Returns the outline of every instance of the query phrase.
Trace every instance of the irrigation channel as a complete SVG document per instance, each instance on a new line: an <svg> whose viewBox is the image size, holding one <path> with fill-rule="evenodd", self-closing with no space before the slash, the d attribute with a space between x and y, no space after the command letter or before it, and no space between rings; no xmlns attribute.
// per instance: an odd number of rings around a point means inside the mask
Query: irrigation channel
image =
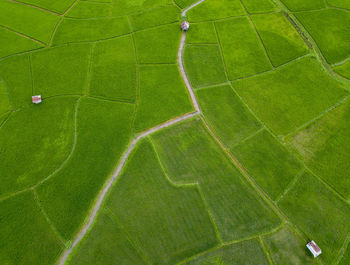
<svg viewBox="0 0 350 265"><path fill-rule="evenodd" d="M106 184L105 183L103 190L99 194L90 214L88 221L84 225L74 240L70 247L65 250L59 260L57 265L64 265L68 259L73 250L80 242L85 236L89 230L92 226L103 203L105 198L115 182L118 178L126 162L132 151L139 141L151 134L152 134L164 128L166 128L200 114L200 109L192 87L190 83L184 67L183 59L183 55L186 38L186 31L183 31L178 52L178 64L182 78L185 83L191 98L192 103L195 109L195 112L187 114L166 122L150 129L144 132L136 137L123 155L121 160L118 165L117 168ZM185 17L187 12L198 5L206 0L200 0L182 11L182 16Z"/></svg>

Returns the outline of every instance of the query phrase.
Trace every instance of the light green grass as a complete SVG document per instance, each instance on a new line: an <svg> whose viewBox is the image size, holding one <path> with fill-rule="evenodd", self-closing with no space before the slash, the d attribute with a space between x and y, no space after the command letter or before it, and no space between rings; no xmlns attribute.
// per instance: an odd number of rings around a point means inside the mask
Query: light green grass
<svg viewBox="0 0 350 265"><path fill-rule="evenodd" d="M297 13L296 16L313 38L324 56L328 63L334 63L339 62L349 57L350 53L349 51L350 33L347 26L350 24L350 13L343 10L331 9L327 9L325 10L309 12Z"/></svg>
<svg viewBox="0 0 350 265"><path fill-rule="evenodd" d="M73 7L67 14L66 17L77 18L90 18L107 17L111 15L112 7L112 5L110 4L94 2L86 1L78 1Z"/></svg>
<svg viewBox="0 0 350 265"><path fill-rule="evenodd" d="M140 132L183 114L193 111L193 107L190 100L186 87L181 78L176 65L154 65L150 66L140 66L140 93L134 125L136 132Z"/></svg>
<svg viewBox="0 0 350 265"><path fill-rule="evenodd" d="M140 11L144 11L145 10L163 6L173 4L172 0L154 0L150 1L140 0L132 0L134 1L126 0L113 0L113 12L112 12L114 16L130 14Z"/></svg>
<svg viewBox="0 0 350 265"><path fill-rule="evenodd" d="M350 9L350 1L348 0L327 0L327 3L331 6L337 7L341 8Z"/></svg>
<svg viewBox="0 0 350 265"><path fill-rule="evenodd" d="M225 85L196 91L196 95L200 105L201 109L206 120L215 133L226 146L230 147L257 131L261 126L240 100L229 85Z"/></svg>
<svg viewBox="0 0 350 265"><path fill-rule="evenodd" d="M86 19L77 19L65 18L60 24L53 39L53 44L56 45L65 43L76 42L86 42L117 37L123 35L129 34L131 31L128 21L127 17L118 17L114 18L108 18Z"/></svg>
<svg viewBox="0 0 350 265"><path fill-rule="evenodd" d="M230 17L235 16L245 15L245 11L243 6L241 4L240 0L209 0L211 1L206 1L202 3L194 8L188 11L187 15L190 21L193 22L213 20L226 18Z"/></svg>
<svg viewBox="0 0 350 265"><path fill-rule="evenodd" d="M301 164L274 138L265 130L237 146L232 149L233 154L236 156L248 173L263 190L270 196L272 200L276 200L283 192L291 181L299 174L302 168Z"/></svg>
<svg viewBox="0 0 350 265"><path fill-rule="evenodd" d="M233 80L239 78L252 75L269 70L272 68L270 64L258 37L254 29L246 17L236 18L223 21L216 22L217 31L219 36L224 58L227 68L229 80Z"/></svg>
<svg viewBox="0 0 350 265"><path fill-rule="evenodd" d="M15 33L10 31L3 28L0 28L0 39L7 45L0 45L0 58L8 56L12 54L14 54L32 50L37 49L43 46L36 42L30 39L21 36Z"/></svg>
<svg viewBox="0 0 350 265"><path fill-rule="evenodd" d="M188 45L185 47L184 58L184 63L187 74L191 83L194 88L205 86L218 84L223 83L227 81L223 61L221 57L219 45Z"/></svg>
<svg viewBox="0 0 350 265"><path fill-rule="evenodd" d="M59 17L53 14L37 9L18 3L8 1L4 0L0 0L0 24L9 28L16 31L34 38L42 42L47 43L49 42L52 33L55 27L59 20Z"/></svg>
<svg viewBox="0 0 350 265"><path fill-rule="evenodd" d="M158 26L159 25L168 24L176 22L178 22L180 17L180 12L179 8L173 5L169 5L162 7L149 10L150 11L141 12L131 15L130 18L131 24L134 31L145 29L152 27Z"/></svg>
<svg viewBox="0 0 350 265"><path fill-rule="evenodd" d="M348 79L350 79L350 61L347 62L341 65L333 67L333 70L340 75Z"/></svg>
<svg viewBox="0 0 350 265"><path fill-rule="evenodd" d="M149 63L153 64L160 63L176 63L177 59L177 52L180 42L181 33L179 25L177 23L175 24L168 25L157 27L155 28L137 32L134 34L136 46L136 51L138 58L138 62L142 64Z"/></svg>
<svg viewBox="0 0 350 265"><path fill-rule="evenodd" d="M307 242L306 240L302 240L287 226L282 229L270 235L264 236L263 240L268 250L270 256L274 263L274 264L293 265L305 265L318 264L306 247Z"/></svg>
<svg viewBox="0 0 350 265"><path fill-rule="evenodd" d="M281 221L278 217L271 209L245 181L243 181L242 176L229 159L217 145L203 126L200 121L193 120L159 132L153 137L157 149L166 170L173 181L184 183L198 183L202 191L222 239L226 241L236 240L249 237L264 232L269 231L279 225Z"/></svg>
<svg viewBox="0 0 350 265"><path fill-rule="evenodd" d="M41 94L43 98L52 96L72 94L79 95L84 93L86 88L90 54L92 45L88 44L76 44L72 45L66 45L37 52L32 54L33 90L34 94Z"/></svg>
<svg viewBox="0 0 350 265"><path fill-rule="evenodd" d="M311 10L324 8L326 7L325 2L324 0L306 0L308 1L302 0L279 0L282 2L292 11L298 11Z"/></svg>
<svg viewBox="0 0 350 265"><path fill-rule="evenodd" d="M31 104L32 88L32 84L30 62L28 54L20 56L10 57L4 60L0 61L0 79L3 83L6 88L7 93L12 105L14 109ZM21 74L19 76L18 72L19 68L21 70Z"/></svg>
<svg viewBox="0 0 350 265"><path fill-rule="evenodd" d="M214 250L195 259L189 262L186 262L185 265L234 265L246 264L253 265L270 265L260 245L258 240L254 239L254 240L245 241L238 243L221 247L221 248Z"/></svg>
<svg viewBox="0 0 350 265"><path fill-rule="evenodd" d="M254 23L270 58L272 63L275 67L292 60L296 58L306 54L308 52L308 48L305 43L303 39L296 30L291 24L283 13L276 13L272 14L256 15L252 16L253 23Z"/></svg>
<svg viewBox="0 0 350 265"><path fill-rule="evenodd" d="M10 102L6 87L5 87L4 83L0 81L0 116L5 113L11 110L12 109L11 102Z"/></svg>
<svg viewBox="0 0 350 265"><path fill-rule="evenodd" d="M0 154L2 162L0 165L0 180L1 184L0 189L0 197L9 194L31 186L46 177L59 167L69 154L73 144L74 124L74 108L77 101L77 97L62 97L48 100L39 105L32 105L19 111L13 113L9 119L0 131Z"/></svg>
<svg viewBox="0 0 350 265"><path fill-rule="evenodd" d="M13 198L0 202L0 260L2 264L35 264L50 265L55 263L57 258L63 250L63 245L58 239L51 229L41 212L34 198L32 191L23 193Z"/></svg>
<svg viewBox="0 0 350 265"><path fill-rule="evenodd" d="M233 82L234 87L243 99L262 120L278 135L284 135L296 129L322 113L324 111L335 104L348 94L346 91L322 69L317 60L313 56L295 61L272 72L243 80Z"/></svg>
<svg viewBox="0 0 350 265"><path fill-rule="evenodd" d="M213 22L203 22L199 23L194 23L190 24L190 30L188 35L187 33L186 43L189 44L214 44L218 43L218 42L215 29L214 24Z"/></svg>
<svg viewBox="0 0 350 265"><path fill-rule="evenodd" d="M115 264L132 265L142 265L147 264L141 257L140 255L134 247L127 235L122 229L113 215L107 210L103 210L103 212L99 217L91 232L87 236L75 252L69 264L76 265L85 265L89 264L94 265L98 264L109 265Z"/></svg>
<svg viewBox="0 0 350 265"><path fill-rule="evenodd" d="M36 6L46 9L63 14L74 2L74 0L20 0L20 2L27 3ZM97 0L93 0L95 1ZM107 0L103 0L105 1Z"/></svg>
<svg viewBox="0 0 350 265"><path fill-rule="evenodd" d="M350 181L349 177L350 173L350 168L348 163L343 161L350 161L350 127L348 121L350 117L350 103L348 99L345 103L330 112L289 139L291 146L298 151L302 158L316 174L320 176L346 198L350 200Z"/></svg>
<svg viewBox="0 0 350 265"><path fill-rule="evenodd" d="M252 14L255 13L272 12L277 10L277 8L275 4L272 0L242 0L243 5L244 5L248 12Z"/></svg>
<svg viewBox="0 0 350 265"><path fill-rule="evenodd" d="M143 250L150 260L150 264L157 264L161 265L174 264L182 260L187 257L201 252L212 247L217 244L217 240L214 228L197 187L178 187L171 184L164 173L150 142L143 142L135 150L129 160L127 166L119 180L108 201L107 205L112 211L135 243Z"/></svg>
<svg viewBox="0 0 350 265"><path fill-rule="evenodd" d="M306 172L299 180L296 184L280 202L279 206L293 223L306 233L308 240L314 240L322 250L322 254L319 258L326 264L331 264L335 261L342 246L350 231L350 206L338 197L323 184L310 174Z"/></svg>
<svg viewBox="0 0 350 265"><path fill-rule="evenodd" d="M93 60L91 72L91 79L89 89L89 95L92 95L105 98L117 100L124 100L133 102L135 101L137 85L135 49L134 50L133 41L131 36L124 37L96 43L93 50Z"/></svg>
<svg viewBox="0 0 350 265"><path fill-rule="evenodd" d="M122 154L126 148L131 136L131 123L134 107L129 104L116 103L86 98L83 98L80 103L78 111L77 132L77 142L73 153L70 159L59 172L42 185L37 188L38 195L47 214L63 237L68 240L72 239L74 235L82 224L99 191L116 166Z"/></svg>

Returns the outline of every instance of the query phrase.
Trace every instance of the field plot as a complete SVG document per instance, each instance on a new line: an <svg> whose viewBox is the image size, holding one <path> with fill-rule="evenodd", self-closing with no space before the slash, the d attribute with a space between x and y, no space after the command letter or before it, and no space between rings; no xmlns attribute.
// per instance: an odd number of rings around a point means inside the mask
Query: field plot
<svg viewBox="0 0 350 265"><path fill-rule="evenodd" d="M306 1L302 0L280 0L292 11L299 11L312 10L324 8L326 7L325 2L326 1L320 0L310 0Z"/></svg>
<svg viewBox="0 0 350 265"><path fill-rule="evenodd" d="M273 1L271 0L242 0L242 2L247 11L251 14L258 13L272 12L277 10L277 8Z"/></svg>
<svg viewBox="0 0 350 265"><path fill-rule="evenodd" d="M350 1L348 0L327 0L328 5L341 8L345 8L350 10Z"/></svg>
<svg viewBox="0 0 350 265"><path fill-rule="evenodd" d="M199 23L191 23L191 34L187 35L186 42L188 44L217 44L218 42L217 36L214 24L213 22L201 22Z"/></svg>
<svg viewBox="0 0 350 265"><path fill-rule="evenodd" d="M74 0L58 0L60 1L54 0L55 1L49 0L20 0L19 2L25 3L46 9L56 12L60 13L64 13L74 2ZM107 0L102 0L105 1Z"/></svg>
<svg viewBox="0 0 350 265"><path fill-rule="evenodd" d="M84 1L80 1L75 5L74 5L72 9L67 13L66 17L75 18L93 18L106 17L110 16L110 15L112 11L112 4L103 2L96 2Z"/></svg>
<svg viewBox="0 0 350 265"><path fill-rule="evenodd" d="M348 79L350 79L350 62L348 61L343 64L338 66L336 66L333 68L335 72L344 77Z"/></svg>

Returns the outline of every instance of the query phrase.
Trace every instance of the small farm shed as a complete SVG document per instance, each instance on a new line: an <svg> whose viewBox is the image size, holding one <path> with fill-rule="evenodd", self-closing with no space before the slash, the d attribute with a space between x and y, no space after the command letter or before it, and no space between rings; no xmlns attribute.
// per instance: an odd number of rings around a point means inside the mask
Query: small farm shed
<svg viewBox="0 0 350 265"><path fill-rule="evenodd" d="M182 21L181 28L183 31L188 31L188 30L190 26L189 22L185 21L183 23Z"/></svg>
<svg viewBox="0 0 350 265"><path fill-rule="evenodd" d="M319 256L322 252L321 250L316 243L313 240L306 245L307 247L313 255L314 257L315 258Z"/></svg>
<svg viewBox="0 0 350 265"><path fill-rule="evenodd" d="M42 101L41 95L34 95L36 96L32 96L32 103L37 104L41 103Z"/></svg>

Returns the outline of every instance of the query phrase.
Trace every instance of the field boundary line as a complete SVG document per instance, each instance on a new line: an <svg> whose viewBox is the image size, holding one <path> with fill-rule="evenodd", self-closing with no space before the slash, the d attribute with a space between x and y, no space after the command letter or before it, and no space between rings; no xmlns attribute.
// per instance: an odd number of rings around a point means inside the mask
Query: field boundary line
<svg viewBox="0 0 350 265"><path fill-rule="evenodd" d="M305 170L307 169L303 168L288 184L286 188L281 192L279 196L278 195L274 202L278 205L278 204L288 193L296 184L304 173L307 171Z"/></svg>
<svg viewBox="0 0 350 265"><path fill-rule="evenodd" d="M140 97L140 68L138 56L135 39L134 32L132 31L131 35L134 51L135 61L136 71L136 75L135 100L135 104L134 111L131 124L131 132L134 133L135 133L135 122L139 105ZM131 26L131 23L128 15L128 20Z"/></svg>
<svg viewBox="0 0 350 265"><path fill-rule="evenodd" d="M86 98L89 98L97 100L110 102L124 104L135 105L135 102L127 101L129 100L117 99L110 99L102 97L91 95L87 95Z"/></svg>
<svg viewBox="0 0 350 265"><path fill-rule="evenodd" d="M89 91L91 83L92 77L93 63L94 55L94 51L96 44L94 41L91 45L90 50L88 65L88 68L86 78L86 84L85 95L88 96L89 96Z"/></svg>
<svg viewBox="0 0 350 265"><path fill-rule="evenodd" d="M254 132L238 142L230 147L228 148L233 149L240 145L245 143L247 141L259 134L263 131L266 130L265 126L258 121L260 123L261 127L262 128L260 128Z"/></svg>
<svg viewBox="0 0 350 265"><path fill-rule="evenodd" d="M52 43L55 35L58 28L62 22L63 21L63 17L60 17L60 18L56 24L51 34L50 39L48 43L48 46L52 46Z"/></svg>
<svg viewBox="0 0 350 265"><path fill-rule="evenodd" d="M194 3L188 7L187 7L182 11L181 15L184 17L185 17L188 11L204 2L206 0L202 0L198 1Z"/></svg>
<svg viewBox="0 0 350 265"><path fill-rule="evenodd" d="M215 84L210 85L206 86L202 86L200 87L194 88L194 92L195 90L196 92L202 90L209 89L222 86L226 85L230 85L230 81L226 81L226 82Z"/></svg>
<svg viewBox="0 0 350 265"><path fill-rule="evenodd" d="M219 34L217 29L216 22L217 21L213 21L212 23L214 28L217 41L221 57L222 62L224 67L225 77L226 75L226 81L227 79L229 83L229 77L227 64L226 62L222 48L222 46Z"/></svg>
<svg viewBox="0 0 350 265"><path fill-rule="evenodd" d="M338 253L339 253L335 263L334 264L334 265L338 265L343 258L347 249L348 245L349 247L350 239L350 234L349 232L345 240L344 241L342 248L340 249Z"/></svg>
<svg viewBox="0 0 350 265"><path fill-rule="evenodd" d="M260 236L256 239L258 240L261 247L266 257L266 258L271 265L275 265L275 264L272 259L270 253L261 236Z"/></svg>
<svg viewBox="0 0 350 265"><path fill-rule="evenodd" d="M46 46L46 43L45 43L30 36L15 30L6 26L0 24L0 28L2 28L6 30L16 34L24 38L28 39L37 43L43 46Z"/></svg>

